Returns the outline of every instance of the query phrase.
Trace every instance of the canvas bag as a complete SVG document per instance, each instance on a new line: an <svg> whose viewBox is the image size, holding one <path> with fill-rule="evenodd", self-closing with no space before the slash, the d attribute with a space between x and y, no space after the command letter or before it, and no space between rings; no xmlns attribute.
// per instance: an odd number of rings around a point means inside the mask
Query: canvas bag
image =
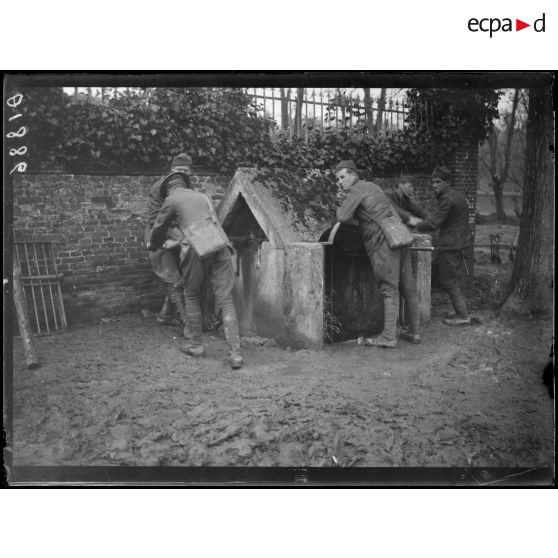
<svg viewBox="0 0 558 558"><path fill-rule="evenodd" d="M389 247L392 249L410 245L414 239L408 229L396 215L381 221L380 226L385 237Z"/></svg>
<svg viewBox="0 0 558 558"><path fill-rule="evenodd" d="M209 200L207 200L209 205L210 213L193 222L183 233L188 243L199 257L203 258L215 253L229 245L229 241L216 216Z"/></svg>

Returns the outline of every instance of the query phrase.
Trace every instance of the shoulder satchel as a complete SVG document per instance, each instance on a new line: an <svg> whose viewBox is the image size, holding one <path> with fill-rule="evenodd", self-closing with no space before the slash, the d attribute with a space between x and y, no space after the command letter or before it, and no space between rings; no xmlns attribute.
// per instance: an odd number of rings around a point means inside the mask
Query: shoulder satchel
<svg viewBox="0 0 558 558"><path fill-rule="evenodd" d="M399 218L395 215L392 217L384 220L379 224L385 237L389 247L392 249L410 245L414 239L405 224L403 224Z"/></svg>
<svg viewBox="0 0 558 558"><path fill-rule="evenodd" d="M229 245L229 241L216 216L209 200L207 200L209 205L210 213L193 222L184 232L187 241L199 257L203 258L215 253Z"/></svg>

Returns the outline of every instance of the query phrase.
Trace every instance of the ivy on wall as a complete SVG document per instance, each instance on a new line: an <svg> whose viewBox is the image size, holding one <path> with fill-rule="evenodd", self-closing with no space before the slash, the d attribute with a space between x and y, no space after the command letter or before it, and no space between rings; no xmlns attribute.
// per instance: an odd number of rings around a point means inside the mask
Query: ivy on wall
<svg viewBox="0 0 558 558"><path fill-rule="evenodd" d="M481 142L487 137L493 126L493 121L499 117L498 104L503 91L491 89L471 89L427 88L425 89L410 89L406 94L407 99L406 103L409 110L406 120L416 140L423 145L428 145L430 150L446 154L451 153L464 142Z"/></svg>
<svg viewBox="0 0 558 558"><path fill-rule="evenodd" d="M30 170L58 169L67 171L144 172L162 172L167 169L173 155L182 151L190 152L196 166L206 166L231 174L240 165L264 168L332 169L340 159L353 159L362 168L374 173L392 174L427 171L437 164L447 163L455 149L465 141L482 141L497 112L498 92L491 90L410 89L407 93L408 125L405 130L375 138L362 131L337 130L325 131L310 130L306 135L291 137L282 133L268 134L274 124L243 90L231 88L155 88L135 90L98 104L76 100L58 88L35 87L25 91L25 109L30 128L28 139Z"/></svg>
<svg viewBox="0 0 558 558"><path fill-rule="evenodd" d="M256 181L267 184L271 189L285 211L292 211L295 221L304 223L308 216L319 222L335 222L335 211L340 202L342 193L331 170L311 170L299 168L288 168L282 167L278 168L260 167L255 174Z"/></svg>
<svg viewBox="0 0 558 558"><path fill-rule="evenodd" d="M180 89L172 88L157 88L130 92L100 103L77 101L58 88L45 88L37 87L24 91L27 121L31 123L28 140L30 169L46 169L114 171L160 172L167 169L174 154L185 151L191 154L196 165L213 167L222 171L228 171L250 157L253 144L264 145L270 142L268 130L271 122L263 116L250 97L237 89L209 88Z"/></svg>

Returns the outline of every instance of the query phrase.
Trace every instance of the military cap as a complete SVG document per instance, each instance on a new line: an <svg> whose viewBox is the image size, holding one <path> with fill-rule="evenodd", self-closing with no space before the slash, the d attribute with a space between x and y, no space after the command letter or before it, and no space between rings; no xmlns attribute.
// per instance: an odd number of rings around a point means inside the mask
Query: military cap
<svg viewBox="0 0 558 558"><path fill-rule="evenodd" d="M334 171L336 175L340 170L345 169L354 170L352 171L358 172L358 170L354 161L350 160L342 160L336 167Z"/></svg>
<svg viewBox="0 0 558 558"><path fill-rule="evenodd" d="M397 184L413 183L413 177L409 175L401 175L397 180Z"/></svg>
<svg viewBox="0 0 558 558"><path fill-rule="evenodd" d="M174 157L172 161L171 168L173 167L186 166L192 166L192 159L188 154L184 153L180 153Z"/></svg>
<svg viewBox="0 0 558 558"><path fill-rule="evenodd" d="M450 182L452 177L452 175L451 170L444 166L438 166L440 167L436 167L432 173L431 178L439 178L444 181L446 182Z"/></svg>

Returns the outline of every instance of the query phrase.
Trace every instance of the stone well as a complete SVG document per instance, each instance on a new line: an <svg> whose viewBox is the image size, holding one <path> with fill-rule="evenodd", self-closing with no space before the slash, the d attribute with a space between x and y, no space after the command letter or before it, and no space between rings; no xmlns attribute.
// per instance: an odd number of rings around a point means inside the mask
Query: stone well
<svg viewBox="0 0 558 558"><path fill-rule="evenodd" d="M219 217L237 252L235 265L237 276L235 298L242 334L273 338L284 344L300 348L322 348L324 343L341 341L364 335L379 333L383 325L383 306L381 296L375 285L373 271L357 229L349 226L341 226L330 243L330 232L335 220L335 206L314 204L311 209L296 207L296 202L268 178L263 181L256 169L240 168L233 178L218 211ZM415 235L413 246L413 259L423 322L430 320L430 294L431 244L429 235ZM302 187L311 198L313 183L306 181Z"/></svg>

